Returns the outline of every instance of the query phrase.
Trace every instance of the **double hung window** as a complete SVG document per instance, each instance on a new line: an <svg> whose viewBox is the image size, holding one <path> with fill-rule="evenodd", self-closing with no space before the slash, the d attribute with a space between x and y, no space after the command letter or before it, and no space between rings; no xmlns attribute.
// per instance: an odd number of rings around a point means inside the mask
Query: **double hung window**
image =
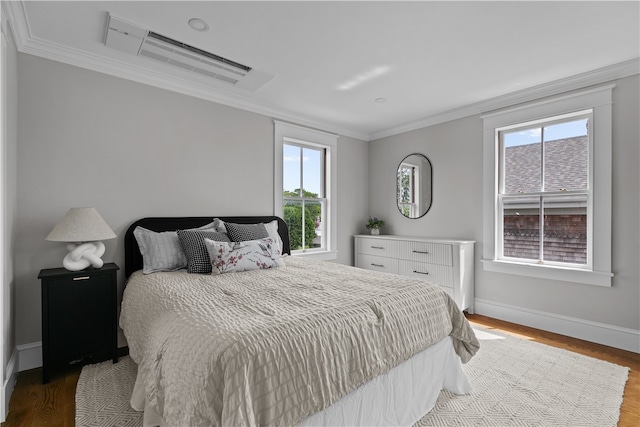
<svg viewBox="0 0 640 427"><path fill-rule="evenodd" d="M483 116L484 130L483 162L484 166L483 251L483 269L489 271L611 287L611 216L612 96L613 84L534 102Z"/></svg>
<svg viewBox="0 0 640 427"><path fill-rule="evenodd" d="M291 249L295 251L320 248L326 248L326 244L323 240L326 236L326 211L327 201L325 197L325 163L326 149L298 143L285 139L283 146L283 217L289 228Z"/></svg>
<svg viewBox="0 0 640 427"><path fill-rule="evenodd" d="M274 209L275 215L282 217L288 226L292 255L309 255L324 259L336 259L337 226L336 190L337 172L336 164L337 146L337 135L311 129L283 122L275 121L275 148Z"/></svg>
<svg viewBox="0 0 640 427"><path fill-rule="evenodd" d="M499 188L498 192L499 258L542 264L552 264L576 267L591 267L591 243L592 202L589 167L591 136L592 111L588 110L532 122L514 125L498 129L499 141Z"/></svg>

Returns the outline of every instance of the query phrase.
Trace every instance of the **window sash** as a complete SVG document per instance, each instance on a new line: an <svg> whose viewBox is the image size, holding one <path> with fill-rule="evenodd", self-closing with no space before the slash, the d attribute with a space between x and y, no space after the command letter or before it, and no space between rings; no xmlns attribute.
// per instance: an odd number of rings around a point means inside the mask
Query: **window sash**
<svg viewBox="0 0 640 427"><path fill-rule="evenodd" d="M523 194L499 194L497 201L497 237L497 260L510 261L522 263L574 268L591 270L593 257L591 248L592 236L591 226L592 222L591 205L591 191L565 191L561 192L543 192ZM555 215L548 212L555 208L547 207L554 203L563 202L563 208L570 209L585 209L585 214L587 218L586 233L587 246L586 263L577 263L562 261L556 261L545 258L545 215ZM505 209L538 209L538 239L536 243L538 247L538 255L536 259L531 258L519 257L505 255ZM518 206L508 205L508 201L521 201Z"/></svg>
<svg viewBox="0 0 640 427"><path fill-rule="evenodd" d="M291 246L291 254L300 253L304 253L321 251L325 251L327 246L327 218L326 214L327 210L327 198L296 197L286 196L283 199L283 207L287 206L287 202L300 203L302 210L301 208L302 243L301 241L302 249L295 249ZM310 202L311 203L316 203L320 204L321 211L320 230L321 243L319 248L306 248L306 235L305 231L306 221L306 213L305 204Z"/></svg>
<svg viewBox="0 0 640 427"><path fill-rule="evenodd" d="M593 141L593 109L587 109L574 112L516 124L501 127L496 129L497 138L499 146L498 175L498 194L505 194L506 178L506 145L503 137L508 133L520 132L540 128L547 128L551 126L575 121L583 119L587 119L588 123L588 154L587 175L588 189L592 189ZM541 156L540 183L540 190L544 193L545 175L545 157L544 152L546 143L551 141L544 141L544 129L540 139Z"/></svg>
<svg viewBox="0 0 640 427"><path fill-rule="evenodd" d="M316 144L299 141L288 138L284 138L283 147L285 146L296 147L300 149L300 167L299 174L300 190L305 191L304 178L304 160L303 162L304 149L314 150L320 152L320 162L321 162L319 170L320 174L319 179L320 184L319 197L324 197L326 194L326 182L327 148ZM299 195L303 198L303 193Z"/></svg>
<svg viewBox="0 0 640 427"><path fill-rule="evenodd" d="M496 142L498 146L498 170L496 196L496 213L495 217L496 231L496 248L495 259L503 261L510 261L528 264L535 264L593 270L593 250L592 246L593 226L593 203L592 183L593 151L593 108L574 112L496 128ZM582 190L545 191L545 145L544 128L555 125L574 121L587 118L588 127L587 134L588 140L587 189ZM587 236L587 251L586 264L546 260L544 256L545 246L545 201L561 198L566 198L572 196L586 198ZM540 161L540 192L505 193L506 176L506 153L505 134L519 131L542 128L540 143L541 156ZM505 256L505 237L504 232L505 208L506 202L519 199L531 199L539 209L538 232L538 245L539 253L537 259Z"/></svg>

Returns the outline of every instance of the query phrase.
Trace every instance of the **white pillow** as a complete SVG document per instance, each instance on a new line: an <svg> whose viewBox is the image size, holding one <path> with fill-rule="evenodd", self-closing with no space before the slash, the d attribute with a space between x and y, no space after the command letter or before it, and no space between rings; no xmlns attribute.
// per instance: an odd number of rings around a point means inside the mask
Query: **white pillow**
<svg viewBox="0 0 640 427"><path fill-rule="evenodd" d="M227 233L226 227L224 221L223 221L218 218L214 218L212 223L215 229L215 231Z"/></svg>
<svg viewBox="0 0 640 427"><path fill-rule="evenodd" d="M239 242L219 242L205 238L204 241L210 256L213 275L232 272L237 272L280 267L284 266L280 252L276 244L273 239L269 238Z"/></svg>
<svg viewBox="0 0 640 427"><path fill-rule="evenodd" d="M174 271L187 267L187 258L184 252L176 231L156 232L139 226L134 229L133 234L139 246L143 259L143 274L149 274L154 272L169 271ZM213 228L215 223L212 222L194 230L208 230Z"/></svg>
<svg viewBox="0 0 640 427"><path fill-rule="evenodd" d="M277 245L280 252L282 255L283 249L283 243L281 238L278 232L278 223L277 219L272 221L264 224L270 238L272 238Z"/></svg>

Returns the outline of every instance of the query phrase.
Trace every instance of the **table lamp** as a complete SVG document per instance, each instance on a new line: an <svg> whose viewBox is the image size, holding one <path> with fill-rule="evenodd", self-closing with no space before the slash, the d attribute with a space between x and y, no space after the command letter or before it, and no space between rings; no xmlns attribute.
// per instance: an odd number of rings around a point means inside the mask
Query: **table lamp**
<svg viewBox="0 0 640 427"><path fill-rule="evenodd" d="M100 241L115 238L115 234L95 208L87 207L80 208L71 208L63 218L61 222L56 225L46 238L47 241L74 242L67 245L69 252L63 259L63 267L71 271L79 271L91 266L95 268L100 268L104 265L101 257L105 251L105 245Z"/></svg>

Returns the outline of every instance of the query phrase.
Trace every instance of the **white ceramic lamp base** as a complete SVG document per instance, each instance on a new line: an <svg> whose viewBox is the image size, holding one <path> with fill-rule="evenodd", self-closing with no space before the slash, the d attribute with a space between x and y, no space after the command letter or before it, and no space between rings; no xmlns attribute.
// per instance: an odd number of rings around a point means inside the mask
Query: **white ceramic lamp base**
<svg viewBox="0 0 640 427"><path fill-rule="evenodd" d="M105 251L105 245L100 241L95 241L95 242L76 244L71 244L67 245L67 249L70 251L63 260L63 265L67 270L74 271L79 271L91 266L95 268L101 268L104 264L101 258Z"/></svg>

